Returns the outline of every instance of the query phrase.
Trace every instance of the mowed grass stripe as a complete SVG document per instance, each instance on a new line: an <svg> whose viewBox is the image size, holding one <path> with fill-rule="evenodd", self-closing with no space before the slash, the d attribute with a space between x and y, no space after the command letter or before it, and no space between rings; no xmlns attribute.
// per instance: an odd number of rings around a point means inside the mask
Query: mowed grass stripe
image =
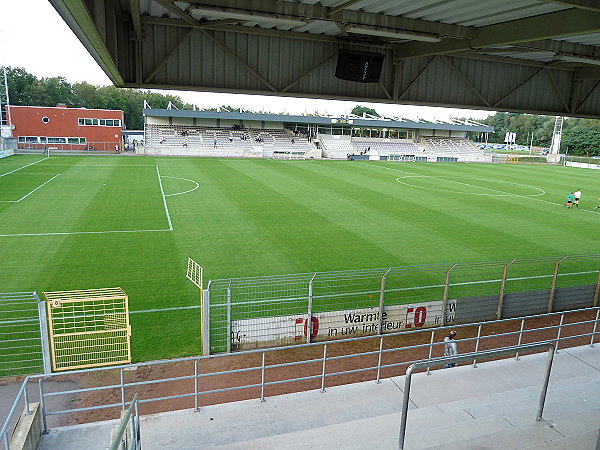
<svg viewBox="0 0 600 450"><path fill-rule="evenodd" d="M347 190L360 192L364 199L365 204L380 204L386 213L396 211L397 215L393 228L382 228L385 222L368 221L379 233L379 238L390 249L395 249L396 254L402 255L407 264L429 262L436 254L438 262L461 260L480 259L488 252L495 254L502 249L506 241L510 241L512 245L530 245L527 235L515 235L513 230L506 229L503 223L506 211L495 212L496 209L501 209L506 206L500 201L494 199L483 201L475 198L474 203L467 203L459 196L445 196L439 193L433 193L433 198L429 202L423 198L432 194L416 189L417 195L408 188L401 186L395 186L393 177L386 178L392 190L405 193L400 196L410 201L395 201L395 198L379 192L369 193L369 188ZM492 243L482 250L479 236L494 236L494 241L502 244L498 247ZM531 218L529 209L517 207L526 217ZM357 177L346 177L353 180ZM457 247L461 249L457 255Z"/></svg>
<svg viewBox="0 0 600 450"><path fill-rule="evenodd" d="M379 254L389 260L394 259L394 254L388 251L377 230L365 226L365 217L371 216L375 223L381 214L389 218L388 212L382 212L381 205L360 203L354 194L354 190L339 182L329 182L327 188L322 186L324 175L317 176L302 169L309 162L298 165L281 165L274 161L266 170L253 171L246 166L239 166L238 170L244 171L247 176L262 184L278 202L263 205L271 212L271 217L264 220L266 227L275 222L278 227L280 238L292 249L296 248L291 257L298 261L298 271L307 271L322 270L323 265L348 268L350 264L356 264L356 254L364 255L362 265L371 266L370 255ZM317 268L312 261L319 261ZM305 228L304 234L297 232ZM301 247L306 247L306 251L301 251Z"/></svg>

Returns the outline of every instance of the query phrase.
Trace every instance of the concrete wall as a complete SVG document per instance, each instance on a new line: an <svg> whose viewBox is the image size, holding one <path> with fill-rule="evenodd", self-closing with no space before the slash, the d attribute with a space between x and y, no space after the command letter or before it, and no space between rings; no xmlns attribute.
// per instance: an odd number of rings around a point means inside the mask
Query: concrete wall
<svg viewBox="0 0 600 450"><path fill-rule="evenodd" d="M41 412L39 407L39 403L30 403L31 414L27 415L23 413L20 418L15 429L10 441L10 450L37 450L40 443L42 426L41 421Z"/></svg>

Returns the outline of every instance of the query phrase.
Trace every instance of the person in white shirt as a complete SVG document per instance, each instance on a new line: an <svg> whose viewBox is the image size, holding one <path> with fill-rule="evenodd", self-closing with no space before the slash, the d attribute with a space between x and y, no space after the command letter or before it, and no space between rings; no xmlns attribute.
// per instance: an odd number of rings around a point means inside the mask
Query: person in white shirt
<svg viewBox="0 0 600 450"><path fill-rule="evenodd" d="M444 356L454 356L458 355L458 348L457 344L454 339L455 339L457 332L453 329L448 336L444 338ZM449 363L443 368L455 367L455 363Z"/></svg>
<svg viewBox="0 0 600 450"><path fill-rule="evenodd" d="M579 201L582 194L581 191L580 187L574 194L573 194L575 198L574 201L575 206L579 209Z"/></svg>

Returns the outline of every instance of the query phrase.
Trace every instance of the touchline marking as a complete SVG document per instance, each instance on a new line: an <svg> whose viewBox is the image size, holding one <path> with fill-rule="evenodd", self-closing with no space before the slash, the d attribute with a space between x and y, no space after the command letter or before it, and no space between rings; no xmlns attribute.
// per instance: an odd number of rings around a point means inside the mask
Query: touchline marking
<svg viewBox="0 0 600 450"><path fill-rule="evenodd" d="M518 194L511 194L511 196L524 198L529 200L541 202L557 206L565 206L561 203L557 203L537 198L533 197L530 197ZM383 169L397 171L405 173L412 175L421 175L416 173L412 172L405 171L398 169L391 168L380 166L376 164L369 164L369 165ZM579 209L577 210L597 215L598 214L595 210ZM430 177L444 181L448 181L441 178L434 177ZM502 192L501 190L497 192Z"/></svg>
<svg viewBox="0 0 600 450"><path fill-rule="evenodd" d="M188 181L197 185L193 188L186 191L170 194L166 194L165 197L168 196L173 196L180 195L192 192L199 188L200 184L195 181L188 179L180 177L166 176L161 176L161 178L167 178L178 179Z"/></svg>
<svg viewBox="0 0 600 450"><path fill-rule="evenodd" d="M11 171L0 175L0 177L2 177L13 173L37 163L47 160L49 158L46 158L42 159L26 165L24 166Z"/></svg>
<svg viewBox="0 0 600 450"><path fill-rule="evenodd" d="M131 233L154 232L163 232L174 231L171 229L150 229L148 230L120 230L98 231L91 231L69 232L60 232L38 233L31 233L9 234L0 234L0 238L1 237L37 236L65 235L99 234L120 233Z"/></svg>
<svg viewBox="0 0 600 450"><path fill-rule="evenodd" d="M163 202L166 214L169 226L169 230L173 230L173 228L168 208L164 191L162 183L161 178L160 172L158 167L156 164L156 170L160 187L163 199Z"/></svg>

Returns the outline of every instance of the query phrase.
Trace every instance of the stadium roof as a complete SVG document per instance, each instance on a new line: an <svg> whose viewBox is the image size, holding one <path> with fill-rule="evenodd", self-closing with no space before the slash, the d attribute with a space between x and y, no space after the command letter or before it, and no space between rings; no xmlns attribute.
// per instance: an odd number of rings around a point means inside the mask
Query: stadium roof
<svg viewBox="0 0 600 450"><path fill-rule="evenodd" d="M492 127L472 121L434 122L414 121L392 118L362 118L354 116L348 117L305 116L263 113L265 114L230 112L202 111L167 109L144 109L144 116L155 117L191 118L260 121L325 125L351 125L361 127L395 128L410 129L426 129L483 132L494 132Z"/></svg>
<svg viewBox="0 0 600 450"><path fill-rule="evenodd" d="M462 107L591 117L600 116L600 2L593 0L320 0L260 0L250 1L228 0L49 0L114 83L119 86L247 93L378 102ZM385 55L381 79L375 83L361 83L334 78L337 56L340 49L378 52Z"/></svg>

